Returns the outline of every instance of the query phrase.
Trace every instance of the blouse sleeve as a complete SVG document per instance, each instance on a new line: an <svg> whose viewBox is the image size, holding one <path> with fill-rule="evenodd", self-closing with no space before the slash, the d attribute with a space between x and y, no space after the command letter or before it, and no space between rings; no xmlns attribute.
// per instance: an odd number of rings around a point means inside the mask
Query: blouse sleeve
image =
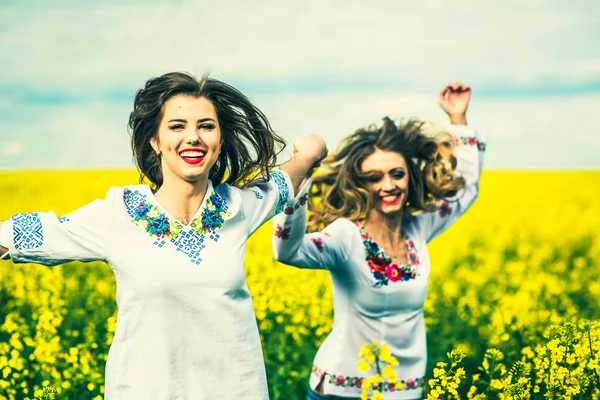
<svg viewBox="0 0 600 400"><path fill-rule="evenodd" d="M274 219L274 235L272 240L275 257L280 262L300 268L319 269L327 269L332 270L343 267L349 254L349 246L348 239L350 235L348 229L349 220L338 219L329 225L321 232L306 234L306 225L308 193L312 181L309 179L295 199L293 203L286 208L283 214L277 215Z"/></svg>
<svg viewBox="0 0 600 400"><path fill-rule="evenodd" d="M486 146L482 139L470 126L452 125L449 132L454 136L455 144L455 155L457 159L456 176L462 176L465 181L465 188L454 197L445 199L439 209L434 212L427 212L417 215L417 220L428 244L455 222L468 210L478 197L485 149Z"/></svg>
<svg viewBox="0 0 600 400"><path fill-rule="evenodd" d="M268 181L256 184L246 188L242 189L242 204L244 215L248 225L250 235L273 216L282 212L285 208L288 202L293 200L294 189L288 175L283 171L272 171Z"/></svg>
<svg viewBox="0 0 600 400"><path fill-rule="evenodd" d="M11 259L16 263L36 263L51 266L75 260L86 261L106 260L106 247L110 221L110 212L116 189L111 189L108 193L105 200L97 200L65 216L57 217L53 212L43 213L31 212L14 215L0 227L0 245L10 250L2 257Z"/></svg>

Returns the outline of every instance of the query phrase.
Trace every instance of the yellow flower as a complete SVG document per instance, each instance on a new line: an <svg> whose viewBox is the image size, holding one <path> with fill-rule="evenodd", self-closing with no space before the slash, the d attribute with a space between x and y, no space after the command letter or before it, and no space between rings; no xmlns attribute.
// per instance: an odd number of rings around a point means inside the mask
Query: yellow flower
<svg viewBox="0 0 600 400"><path fill-rule="evenodd" d="M365 372L369 371L371 367L369 363L366 360L362 359L358 361L358 370L361 372Z"/></svg>
<svg viewBox="0 0 600 400"><path fill-rule="evenodd" d="M395 369L391 366L385 366L383 370L383 375L388 383L393 383L397 382L397 373Z"/></svg>
<svg viewBox="0 0 600 400"><path fill-rule="evenodd" d="M359 356L364 357L365 357L372 354L371 347L370 345L363 345L360 350L359 352Z"/></svg>

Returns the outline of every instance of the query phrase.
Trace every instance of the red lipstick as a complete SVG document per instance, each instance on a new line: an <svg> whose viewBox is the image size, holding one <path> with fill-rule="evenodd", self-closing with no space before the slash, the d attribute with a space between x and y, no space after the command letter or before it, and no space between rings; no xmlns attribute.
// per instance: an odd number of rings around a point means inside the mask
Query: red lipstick
<svg viewBox="0 0 600 400"><path fill-rule="evenodd" d="M179 152L179 154L182 160L189 164L195 165L201 163L204 159L206 154L206 150L198 148L186 148ZM188 155L184 156L183 154L191 152L198 153L202 153L200 154Z"/></svg>

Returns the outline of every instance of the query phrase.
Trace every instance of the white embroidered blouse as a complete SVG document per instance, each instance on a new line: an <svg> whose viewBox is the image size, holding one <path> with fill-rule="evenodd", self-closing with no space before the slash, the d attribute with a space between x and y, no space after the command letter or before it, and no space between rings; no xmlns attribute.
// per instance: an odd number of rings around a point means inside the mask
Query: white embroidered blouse
<svg viewBox="0 0 600 400"><path fill-rule="evenodd" d="M54 265L73 260L102 260L108 263L116 276L118 313L115 337L110 349L105 374L105 396L106 400L155 399L268 399L266 376L259 334L250 294L245 281L244 262L247 239L259 226L284 209L293 191L289 177L283 171L274 171L269 181L242 190L223 183L214 189L210 182L202 205L188 226L182 225L161 206L147 185L110 188L104 200L97 200L66 216L58 218L52 213L30 213L13 215L0 229L0 244L10 249L8 254L14 262L29 262Z"/></svg>
<svg viewBox="0 0 600 400"><path fill-rule="evenodd" d="M301 268L328 269L333 282L334 312L333 328L319 349L314 361L309 385L314 390L322 381L324 394L356 398L361 396L363 378L375 376L375 372L362 373L358 371L359 354L362 346L376 341L386 343L392 354L400 363L395 368L399 383L386 383L382 385L384 399L421 399L426 369L426 336L423 309L427 294L430 265L427 244L455 222L471 205L478 195L485 145L469 126L451 126L450 131L455 137L457 162L456 174L464 177L466 184L465 190L454 198L444 202L439 211L414 215L406 213L403 218L402 231L407 243L409 263L405 265L393 264L385 252L358 223L340 217L320 232L306 234L306 206L310 180L296 197L296 203L274 219L275 232L273 242L276 258L284 263ZM388 365L384 362L380 362L381 370Z"/></svg>

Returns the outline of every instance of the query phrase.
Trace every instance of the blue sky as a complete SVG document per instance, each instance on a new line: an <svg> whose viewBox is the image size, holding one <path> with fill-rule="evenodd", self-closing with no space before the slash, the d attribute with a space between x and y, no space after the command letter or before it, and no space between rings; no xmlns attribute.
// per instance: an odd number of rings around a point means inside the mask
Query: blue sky
<svg viewBox="0 0 600 400"><path fill-rule="evenodd" d="M341 138L361 126L379 122L384 115L394 118L416 116L444 125L445 117L437 104L437 94L447 81L456 80L471 84L473 92L468 121L488 138L486 166L491 169L596 169L600 167L600 5L598 1L426 1L255 1L251 2L183 1L5 1L0 1L0 169L132 167L126 123L135 92L149 78L170 71L187 71L200 75L206 71L242 90L268 115L275 129L291 141L307 132L322 134L333 151Z"/></svg>

